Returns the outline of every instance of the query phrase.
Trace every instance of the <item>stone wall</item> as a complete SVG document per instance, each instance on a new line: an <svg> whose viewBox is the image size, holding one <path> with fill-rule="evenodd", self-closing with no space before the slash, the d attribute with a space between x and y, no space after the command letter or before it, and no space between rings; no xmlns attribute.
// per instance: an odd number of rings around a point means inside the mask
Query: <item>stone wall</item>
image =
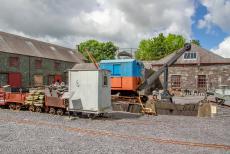
<svg viewBox="0 0 230 154"><path fill-rule="evenodd" d="M213 89L219 86L220 85L230 85L230 64L220 65L222 64L217 64L213 65L203 66L193 65L175 66L169 67L169 89L171 86L171 76L174 75L180 75L181 77L181 89L187 89L191 90L198 89L197 85L198 75L206 75L207 87L206 87L208 90ZM155 66L157 67L152 67L153 70L157 70L161 67ZM160 80L163 84L163 75L160 76Z"/></svg>

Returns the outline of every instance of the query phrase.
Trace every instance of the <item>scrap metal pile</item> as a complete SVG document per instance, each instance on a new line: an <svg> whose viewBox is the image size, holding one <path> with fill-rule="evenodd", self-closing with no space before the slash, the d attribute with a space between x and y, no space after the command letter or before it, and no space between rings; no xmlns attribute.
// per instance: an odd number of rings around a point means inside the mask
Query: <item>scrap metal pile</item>
<svg viewBox="0 0 230 154"><path fill-rule="evenodd" d="M66 92L68 92L68 88L64 82L61 82L60 85L57 81L56 83L49 85L48 88L51 96L56 97L60 97Z"/></svg>

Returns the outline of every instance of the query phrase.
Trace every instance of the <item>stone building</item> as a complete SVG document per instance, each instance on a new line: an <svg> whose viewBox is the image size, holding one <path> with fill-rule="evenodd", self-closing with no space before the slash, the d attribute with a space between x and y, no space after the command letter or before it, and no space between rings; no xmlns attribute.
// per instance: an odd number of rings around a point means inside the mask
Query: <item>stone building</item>
<svg viewBox="0 0 230 154"><path fill-rule="evenodd" d="M75 64L84 62L84 59L82 55L72 49L63 47L56 45L35 40L11 34L3 32L0 32L0 86L8 84L14 87L26 87L39 86L49 84L55 81L66 81L66 70L72 68Z"/></svg>
<svg viewBox="0 0 230 154"><path fill-rule="evenodd" d="M186 90L196 92L213 89L221 85L230 85L230 58L224 58L214 53L202 48L192 44L192 49L181 56L173 66L169 67L169 88L172 90L179 90L177 91ZM157 70L172 57L176 53L172 53L172 54L158 61L149 62L145 62L146 67L149 67L156 71ZM163 83L163 75L161 75L160 79Z"/></svg>

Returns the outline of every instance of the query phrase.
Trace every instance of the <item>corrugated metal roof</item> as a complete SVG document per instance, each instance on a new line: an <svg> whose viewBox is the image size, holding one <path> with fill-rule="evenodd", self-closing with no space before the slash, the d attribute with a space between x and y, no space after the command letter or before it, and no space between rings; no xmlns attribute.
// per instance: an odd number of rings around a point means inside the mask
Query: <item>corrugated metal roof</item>
<svg viewBox="0 0 230 154"><path fill-rule="evenodd" d="M221 63L219 64L226 63L230 64L230 58L224 58L212 52L200 47L196 45L192 44L192 47L190 51L186 51L189 52L195 52L197 54L197 58L192 60L191 59L189 60L184 59L184 57L183 55L179 58L175 64L216 64ZM157 61L153 61L152 64L153 65L162 65L164 64L175 55L175 52Z"/></svg>
<svg viewBox="0 0 230 154"><path fill-rule="evenodd" d="M76 52L72 49L44 42L32 39L19 36L16 35L3 32L0 31L0 51L4 52L31 56L45 58L58 60L77 63L82 63L84 62L84 58L82 54L78 52Z"/></svg>
<svg viewBox="0 0 230 154"><path fill-rule="evenodd" d="M76 70L97 70L96 66L92 63L83 63L81 64L77 64L71 69Z"/></svg>

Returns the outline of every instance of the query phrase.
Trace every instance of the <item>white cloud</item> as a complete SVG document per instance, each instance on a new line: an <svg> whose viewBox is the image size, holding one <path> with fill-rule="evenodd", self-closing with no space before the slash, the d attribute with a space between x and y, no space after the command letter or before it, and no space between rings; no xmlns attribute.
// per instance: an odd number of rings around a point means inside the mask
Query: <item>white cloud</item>
<svg viewBox="0 0 230 154"><path fill-rule="evenodd" d="M208 12L204 17L204 19L199 20L198 25L199 28L208 28L208 31L210 31L213 25L215 25L219 26L222 30L226 32L230 32L229 25L230 27L230 16L229 18L230 12L230 0L201 0L201 3L206 7Z"/></svg>
<svg viewBox="0 0 230 154"><path fill-rule="evenodd" d="M194 14L194 5L192 0L169 0L165 1L153 0L98 0L94 1L90 0L70 0L66 1L54 0L50 1L46 0L16 0L12 1L6 0L0 0L0 29L10 32L19 33L29 36L71 47L74 47L76 43L89 39L97 39L103 41L113 41L123 47L136 47L141 39L151 37L161 32L166 33L164 34L171 33L181 34L187 38L190 38L191 34L192 15Z"/></svg>
<svg viewBox="0 0 230 154"><path fill-rule="evenodd" d="M230 36L226 38L225 38L223 42L222 41L216 49L211 49L212 52L213 50L213 52L226 58L230 58Z"/></svg>

